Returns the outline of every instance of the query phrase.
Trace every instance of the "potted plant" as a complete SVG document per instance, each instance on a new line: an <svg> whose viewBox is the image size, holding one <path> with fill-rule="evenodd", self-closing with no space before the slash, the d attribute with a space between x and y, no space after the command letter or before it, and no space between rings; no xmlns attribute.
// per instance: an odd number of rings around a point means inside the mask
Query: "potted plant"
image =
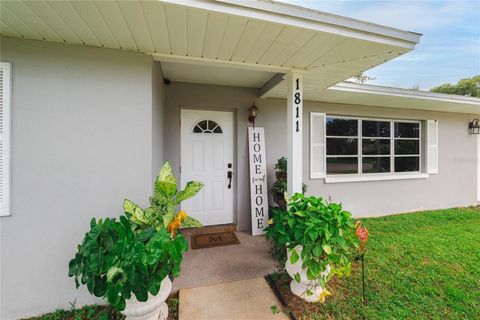
<svg viewBox="0 0 480 320"><path fill-rule="evenodd" d="M285 269L292 279L289 287L293 293L307 301L312 302L318 301L323 302L326 296L330 294L326 288L327 282L335 275L341 276L350 274L352 249L358 246L358 241L355 236L354 225L349 212L343 210L340 204L324 202L322 198L306 197L302 194L297 193L287 202L287 210L278 209L273 211L273 215L266 230L266 237L274 241L275 245L286 247L286 256Z"/></svg>
<svg viewBox="0 0 480 320"><path fill-rule="evenodd" d="M287 192L287 167L288 163L287 158L284 156L277 160L277 162L274 167L277 171L276 172L276 176L277 180L272 184L271 190L274 202L280 207L285 208L286 203L285 200L285 192ZM307 185L303 183L302 186L302 193L305 193L307 190Z"/></svg>
<svg viewBox="0 0 480 320"><path fill-rule="evenodd" d="M277 160L277 162L274 167L274 169L278 170L276 172L276 176L277 180L286 180L287 178L287 168L288 164L287 159L285 156L283 156Z"/></svg>
<svg viewBox="0 0 480 320"><path fill-rule="evenodd" d="M90 230L86 233L82 242L78 247L77 252L69 264L69 276L74 277L77 288L82 284L87 286L88 291L95 296L101 297L132 320L149 320L166 319L168 315L168 308L165 302L171 292L172 284L170 277L174 278L179 275L183 252L187 250L187 242L181 234L176 233L181 226L202 226L199 222L188 216L183 210L175 214L175 209L181 202L195 195L204 186L199 182L189 182L184 190L177 192L176 181L168 161L162 168L155 182L154 194L150 199L151 206L145 210L126 199L124 203L125 214L118 219L110 218L97 220L91 219Z"/></svg>

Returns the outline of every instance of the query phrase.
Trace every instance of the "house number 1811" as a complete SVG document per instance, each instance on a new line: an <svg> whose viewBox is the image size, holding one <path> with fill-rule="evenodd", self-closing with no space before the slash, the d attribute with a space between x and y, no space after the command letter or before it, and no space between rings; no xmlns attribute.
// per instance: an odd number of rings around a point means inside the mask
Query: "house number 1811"
<svg viewBox="0 0 480 320"><path fill-rule="evenodd" d="M294 102L296 106L296 132L299 132L299 120L298 120L300 117L300 106L299 106L302 101L301 98L301 93L299 92L295 92L294 97ZM300 81L298 77L296 80L296 90L300 90Z"/></svg>

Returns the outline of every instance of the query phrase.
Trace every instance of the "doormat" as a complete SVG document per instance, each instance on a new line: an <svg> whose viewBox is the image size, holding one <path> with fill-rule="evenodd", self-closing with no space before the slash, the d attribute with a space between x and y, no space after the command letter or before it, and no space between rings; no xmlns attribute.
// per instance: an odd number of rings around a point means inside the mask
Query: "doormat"
<svg viewBox="0 0 480 320"><path fill-rule="evenodd" d="M212 233L200 234L192 235L191 240L191 245L192 249L197 249L214 247L238 244L240 243L238 239L235 234L236 233L230 232L221 232L219 233Z"/></svg>

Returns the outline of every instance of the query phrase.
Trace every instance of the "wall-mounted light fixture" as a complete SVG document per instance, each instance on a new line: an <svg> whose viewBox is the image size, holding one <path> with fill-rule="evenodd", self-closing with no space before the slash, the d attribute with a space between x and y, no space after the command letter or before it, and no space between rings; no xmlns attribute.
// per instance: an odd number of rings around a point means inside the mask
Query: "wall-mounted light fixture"
<svg viewBox="0 0 480 320"><path fill-rule="evenodd" d="M256 118L258 113L258 109L253 102L251 107L250 107L248 111L249 111L249 116L248 121L253 124L253 127L255 127L255 118Z"/></svg>
<svg viewBox="0 0 480 320"><path fill-rule="evenodd" d="M480 134L480 120L478 118L474 118L469 124L469 133L472 134Z"/></svg>

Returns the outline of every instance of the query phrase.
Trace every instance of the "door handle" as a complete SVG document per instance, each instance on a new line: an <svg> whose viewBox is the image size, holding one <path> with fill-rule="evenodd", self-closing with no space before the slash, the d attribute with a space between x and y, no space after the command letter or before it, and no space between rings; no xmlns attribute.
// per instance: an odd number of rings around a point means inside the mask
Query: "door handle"
<svg viewBox="0 0 480 320"><path fill-rule="evenodd" d="M233 171L231 170L232 168L232 163L228 163L227 167L230 169L227 173L227 179L229 179L228 188L229 189L231 189L232 183Z"/></svg>
<svg viewBox="0 0 480 320"><path fill-rule="evenodd" d="M233 173L233 171L228 171L227 173L227 177L229 180L228 185L228 189L231 189Z"/></svg>

